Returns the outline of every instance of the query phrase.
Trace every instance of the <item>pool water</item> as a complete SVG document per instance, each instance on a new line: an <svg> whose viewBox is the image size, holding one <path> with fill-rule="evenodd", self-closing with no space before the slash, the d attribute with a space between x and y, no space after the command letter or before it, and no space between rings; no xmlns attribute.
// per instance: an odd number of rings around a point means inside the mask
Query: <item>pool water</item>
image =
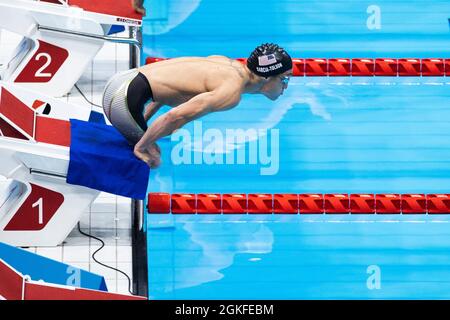
<svg viewBox="0 0 450 320"><path fill-rule="evenodd" d="M176 193L450 193L450 79L445 77L293 77L284 95L274 102L261 96L245 95L239 106L230 111L209 115L187 126L176 135L158 142L162 149L163 165L150 173L149 191ZM147 215L149 294L150 299L427 299L450 299L450 220L447 216L413 215L165 215ZM266 1L263 8L255 1L184 1L160 1L144 22L144 51L146 55L167 57L220 54L232 57L246 57L253 48L262 42L278 42L295 58L450 58L449 3L445 1L378 1L376 9L365 1ZM240 130L245 133L245 139L238 141L226 138ZM378 23L371 15L378 10L381 14Z"/></svg>

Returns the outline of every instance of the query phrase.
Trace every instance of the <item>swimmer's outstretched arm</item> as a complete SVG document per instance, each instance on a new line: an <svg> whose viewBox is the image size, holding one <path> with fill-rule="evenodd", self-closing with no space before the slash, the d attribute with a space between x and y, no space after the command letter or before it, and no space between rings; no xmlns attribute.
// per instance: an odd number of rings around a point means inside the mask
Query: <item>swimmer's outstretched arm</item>
<svg viewBox="0 0 450 320"><path fill-rule="evenodd" d="M136 156L154 168L159 164L159 159L154 159L159 156L155 142L160 138L171 134L176 130L183 126L187 123L211 112L226 110L235 106L240 102L240 88L231 88L228 86L223 86L216 90L200 94L157 118L149 127L140 141L136 145L134 149Z"/></svg>

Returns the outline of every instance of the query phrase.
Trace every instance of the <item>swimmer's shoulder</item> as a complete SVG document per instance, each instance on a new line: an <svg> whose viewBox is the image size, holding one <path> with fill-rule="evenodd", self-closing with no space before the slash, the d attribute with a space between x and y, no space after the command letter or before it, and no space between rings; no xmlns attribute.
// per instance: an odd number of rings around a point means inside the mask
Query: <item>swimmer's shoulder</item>
<svg viewBox="0 0 450 320"><path fill-rule="evenodd" d="M158 66L176 64L186 62L203 62L205 61L205 57L190 56L191 57L180 57L163 60L142 66L141 69L143 68L145 69L149 69L155 66ZM222 55L211 55L206 57L206 60L217 62L228 63L232 62L234 60Z"/></svg>
<svg viewBox="0 0 450 320"><path fill-rule="evenodd" d="M230 58L227 57L222 55L209 55L211 56L207 56L207 58L216 59L225 59L229 60Z"/></svg>
<svg viewBox="0 0 450 320"><path fill-rule="evenodd" d="M238 61L234 59L221 55L212 55L207 57L207 59L216 60L214 61L219 62L228 66L232 68L236 72L232 72L239 76L238 77L242 79L244 78L243 70L243 64Z"/></svg>
<svg viewBox="0 0 450 320"><path fill-rule="evenodd" d="M207 60L221 63L232 64L235 60L230 58L226 56L220 55L211 55L206 57Z"/></svg>

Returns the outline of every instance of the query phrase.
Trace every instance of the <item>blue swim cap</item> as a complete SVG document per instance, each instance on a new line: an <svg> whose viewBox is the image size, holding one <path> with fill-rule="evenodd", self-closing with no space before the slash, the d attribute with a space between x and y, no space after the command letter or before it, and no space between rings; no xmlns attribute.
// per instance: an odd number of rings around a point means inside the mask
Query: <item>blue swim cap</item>
<svg viewBox="0 0 450 320"><path fill-rule="evenodd" d="M259 76L266 77L275 76L283 73L291 69L292 69L292 60L288 53L282 48L275 44L271 43L266 43L257 47L251 54L247 60L247 67L254 73Z"/></svg>

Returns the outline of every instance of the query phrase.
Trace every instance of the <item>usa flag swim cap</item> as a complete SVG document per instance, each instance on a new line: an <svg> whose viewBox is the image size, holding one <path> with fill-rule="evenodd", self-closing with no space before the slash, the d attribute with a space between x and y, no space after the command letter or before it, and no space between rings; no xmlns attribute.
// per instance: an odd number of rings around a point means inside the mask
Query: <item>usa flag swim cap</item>
<svg viewBox="0 0 450 320"><path fill-rule="evenodd" d="M247 66L251 71L259 76L266 77L278 75L292 69L292 60L288 53L282 48L275 44L271 43L266 43L259 46L252 52L250 56L247 60Z"/></svg>

